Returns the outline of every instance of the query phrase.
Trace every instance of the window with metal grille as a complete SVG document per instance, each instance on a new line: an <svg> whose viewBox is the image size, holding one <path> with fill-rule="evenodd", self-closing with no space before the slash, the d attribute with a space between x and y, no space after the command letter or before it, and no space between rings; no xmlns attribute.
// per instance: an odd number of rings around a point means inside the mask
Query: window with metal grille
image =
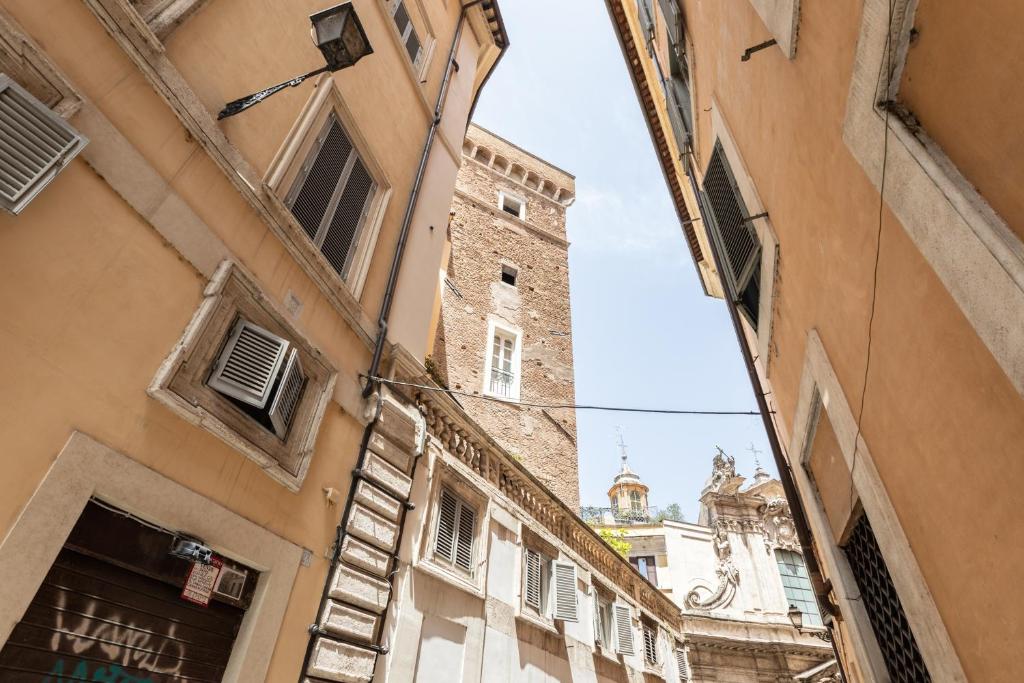
<svg viewBox="0 0 1024 683"><path fill-rule="evenodd" d="M803 615L803 626L824 627L807 571L802 556L798 553L792 551L777 549L775 554L785 594L789 605L797 607Z"/></svg>
<svg viewBox="0 0 1024 683"><path fill-rule="evenodd" d="M442 488L438 505L438 518L435 539L435 557L472 575L476 510L447 488Z"/></svg>
<svg viewBox="0 0 1024 683"><path fill-rule="evenodd" d="M425 51L410 16L404 0L393 0L391 4L392 17L402 43L414 68L418 71L421 66Z"/></svg>
<svg viewBox="0 0 1024 683"><path fill-rule="evenodd" d="M844 547L843 547L861 596L861 601L866 611L891 680L897 683L927 682L931 679L920 652L867 516L862 514Z"/></svg>
<svg viewBox="0 0 1024 683"><path fill-rule="evenodd" d="M703 181L703 196L709 220L709 231L724 261L725 269L723 275L728 295L732 297L756 330L759 314L758 300L760 285L760 267L761 245L742 198L720 141L716 141Z"/></svg>
<svg viewBox="0 0 1024 683"><path fill-rule="evenodd" d="M285 339L240 317L236 322L213 366L207 385L227 397L258 422L284 440L301 399L306 382L297 350Z"/></svg>
<svg viewBox="0 0 1024 683"><path fill-rule="evenodd" d="M675 651L676 660L677 664L678 676L680 683L685 683L690 680L691 677L689 664L687 654L684 645L677 641Z"/></svg>
<svg viewBox="0 0 1024 683"><path fill-rule="evenodd" d="M306 234L341 278L347 277L360 235L376 191L376 185L335 115L332 111L300 170L285 201Z"/></svg>
<svg viewBox="0 0 1024 683"><path fill-rule="evenodd" d="M71 127L66 121L5 74L0 74L0 206L13 214L19 214L86 145L88 140Z"/></svg>
<svg viewBox="0 0 1024 683"><path fill-rule="evenodd" d="M658 665L657 631L657 627L644 621L643 626L644 654L646 663L653 665Z"/></svg>

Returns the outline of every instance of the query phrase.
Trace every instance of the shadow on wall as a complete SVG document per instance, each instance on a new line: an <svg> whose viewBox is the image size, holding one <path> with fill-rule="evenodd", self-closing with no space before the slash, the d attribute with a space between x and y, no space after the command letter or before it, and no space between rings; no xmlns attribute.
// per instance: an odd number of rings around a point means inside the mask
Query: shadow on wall
<svg viewBox="0 0 1024 683"><path fill-rule="evenodd" d="M564 637L553 634L529 623L517 619L515 623L519 658L519 666L526 680L570 681L574 680Z"/></svg>

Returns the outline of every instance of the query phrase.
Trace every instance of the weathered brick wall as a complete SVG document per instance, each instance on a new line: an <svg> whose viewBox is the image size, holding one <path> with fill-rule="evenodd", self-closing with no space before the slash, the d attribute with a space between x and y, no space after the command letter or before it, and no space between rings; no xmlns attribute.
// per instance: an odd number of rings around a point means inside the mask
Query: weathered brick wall
<svg viewBox="0 0 1024 683"><path fill-rule="evenodd" d="M574 403L574 386L565 213L574 193L573 177L478 127L470 127L457 186L450 229L452 246L447 278L454 287L444 287L441 320L432 358L440 375L450 388L479 395L484 392L486 355L492 351L487 327L489 314L522 331L520 403ZM568 409L540 409L512 403L460 398L467 412L505 448L522 459L527 468L573 509L578 509L579 497L575 411ZM527 199L525 222L498 209L499 189ZM501 282L501 266L506 264L518 269L517 284L513 286Z"/></svg>

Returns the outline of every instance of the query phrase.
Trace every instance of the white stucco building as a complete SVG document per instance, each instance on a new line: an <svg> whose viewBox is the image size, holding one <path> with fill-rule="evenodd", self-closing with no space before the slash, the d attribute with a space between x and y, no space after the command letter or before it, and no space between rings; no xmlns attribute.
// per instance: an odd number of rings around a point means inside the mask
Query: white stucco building
<svg viewBox="0 0 1024 683"><path fill-rule="evenodd" d="M751 482L736 474L734 459L719 450L714 457L712 472L702 491L698 523L661 520L647 504L648 488L628 465L625 458L609 492L610 508L598 508L591 521L601 528L616 529L630 542L629 562L681 609L691 680L739 683L762 681L838 681L834 660L803 563L801 551L781 484L759 467Z"/></svg>

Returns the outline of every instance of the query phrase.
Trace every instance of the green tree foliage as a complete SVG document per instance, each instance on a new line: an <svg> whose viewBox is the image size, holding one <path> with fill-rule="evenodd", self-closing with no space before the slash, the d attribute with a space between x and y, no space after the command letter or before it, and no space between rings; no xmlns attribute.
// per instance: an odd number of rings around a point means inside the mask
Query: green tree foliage
<svg viewBox="0 0 1024 683"><path fill-rule="evenodd" d="M685 518L678 504L676 503L672 503L664 508L655 518L655 521L665 521L686 522Z"/></svg>
<svg viewBox="0 0 1024 683"><path fill-rule="evenodd" d="M620 529L616 529L598 528L597 532L601 538L614 549L618 553L625 558L628 558L632 545L629 541L625 540L626 536L625 531Z"/></svg>

